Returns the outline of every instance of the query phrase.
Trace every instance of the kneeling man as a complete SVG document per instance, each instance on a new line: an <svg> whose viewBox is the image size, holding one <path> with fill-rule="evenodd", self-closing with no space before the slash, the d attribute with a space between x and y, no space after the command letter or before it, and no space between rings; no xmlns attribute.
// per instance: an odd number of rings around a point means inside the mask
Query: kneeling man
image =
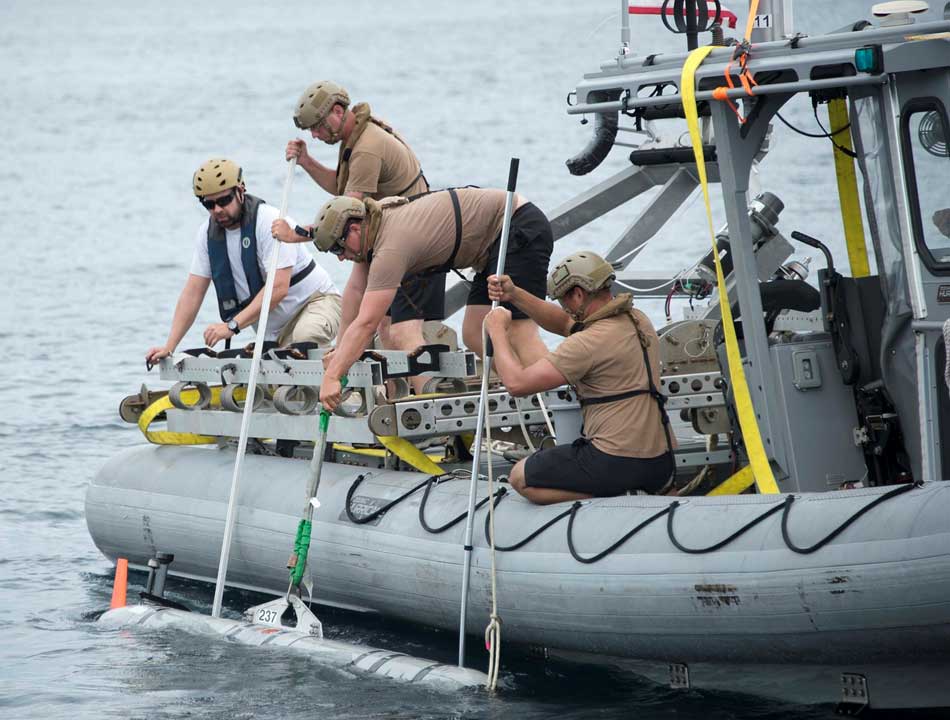
<svg viewBox="0 0 950 720"><path fill-rule="evenodd" d="M567 337L553 352L525 367L513 351L509 335L510 313L504 308L496 308L487 317L487 329L494 347L494 366L510 393L520 397L570 384L575 387L581 407L585 435L571 444L538 451L515 465L508 480L514 489L534 503L545 504L621 494L632 491L661 492L672 480L675 468L673 454L675 443L658 388L660 377L659 340L650 320L633 306L630 293L613 297L610 289L615 276L612 266L595 253L584 251L572 254L555 267L548 278L547 292L561 307L524 292L506 275L489 277L490 299L512 303L546 330Z"/></svg>

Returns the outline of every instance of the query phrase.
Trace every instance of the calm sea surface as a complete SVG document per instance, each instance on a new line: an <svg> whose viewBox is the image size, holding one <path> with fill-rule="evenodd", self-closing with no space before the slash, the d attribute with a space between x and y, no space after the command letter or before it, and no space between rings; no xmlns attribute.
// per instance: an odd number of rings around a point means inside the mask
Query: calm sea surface
<svg viewBox="0 0 950 720"><path fill-rule="evenodd" d="M278 204L285 172L283 145L297 134L291 120L293 102L314 79L334 78L399 129L415 148L433 185L504 186L510 156L522 158L519 191L547 211L627 165L622 147L591 177L570 177L562 162L586 144L591 128L564 114L565 97L579 78L613 55L619 38L615 0L345 3L140 2L1 0L0 10L0 198L0 239L7 263L0 294L0 718L545 718L820 718L830 712L720 694L678 694L635 677L536 659L506 648L503 669L509 688L497 696L450 696L332 673L298 657L200 641L183 635L145 635L101 631L92 620L108 604L112 569L87 536L83 514L84 488L101 464L120 448L143 442L138 431L117 418L117 402L147 380L142 358L147 347L163 342L190 260L194 231L203 214L190 192L190 175L205 158L221 154L242 163L250 190ZM763 185L787 203L781 226L825 238L840 252L842 243L827 143L782 132L763 171ZM453 661L455 636L327 611L322 619L336 637ZM676 272L702 252L706 242L700 204L694 198L673 227L660 232L634 268ZM795 8L798 30L817 34L870 15L866 2L807 0ZM644 204L638 200L557 245L555 256L611 243ZM678 49L681 44L654 20L636 20L633 43L638 54ZM291 216L309 223L326 196L298 170L290 205ZM208 613L211 588L172 581L172 597ZM799 98L783 114L806 129L815 130L807 100ZM182 347L198 346L203 325L217 319L210 300ZM261 597L228 593L227 610L236 613ZM342 288L348 268L333 261L326 266ZM336 150L311 146L315 155L332 163ZM145 578L132 575L133 593ZM654 304L643 305L662 323Z"/></svg>

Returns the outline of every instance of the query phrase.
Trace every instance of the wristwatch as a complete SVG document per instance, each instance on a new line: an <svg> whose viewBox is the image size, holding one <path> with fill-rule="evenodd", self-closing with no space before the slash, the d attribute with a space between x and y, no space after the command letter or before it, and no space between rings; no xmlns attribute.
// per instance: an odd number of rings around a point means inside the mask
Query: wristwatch
<svg viewBox="0 0 950 720"><path fill-rule="evenodd" d="M239 325L236 319L232 319L227 322L227 326L228 330L232 332L235 335L239 333L240 329Z"/></svg>

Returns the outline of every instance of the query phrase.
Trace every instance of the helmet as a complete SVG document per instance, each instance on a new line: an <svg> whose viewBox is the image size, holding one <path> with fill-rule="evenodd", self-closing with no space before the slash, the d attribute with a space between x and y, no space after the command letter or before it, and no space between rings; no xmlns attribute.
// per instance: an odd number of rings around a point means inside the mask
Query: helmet
<svg viewBox="0 0 950 720"><path fill-rule="evenodd" d="M327 252L339 242L349 219L363 220L366 215L366 209L363 201L349 196L339 196L332 199L325 204L318 213L314 222L314 243L320 251Z"/></svg>
<svg viewBox="0 0 950 720"><path fill-rule="evenodd" d="M547 294L553 299L557 300L574 287L578 286L588 292L593 292L609 286L616 277L615 272L611 264L599 255L590 251L581 251L572 254L556 265L549 275L547 282Z"/></svg>
<svg viewBox="0 0 950 720"><path fill-rule="evenodd" d="M294 123L299 129L307 130L316 126L323 122L336 104L340 104L346 109L350 103L349 95L344 88L331 81L323 80L308 87L298 100L294 113Z"/></svg>
<svg viewBox="0 0 950 720"><path fill-rule="evenodd" d="M195 196L202 197L240 186L243 181L242 168L230 160L219 158L212 158L200 166L193 176L193 187Z"/></svg>

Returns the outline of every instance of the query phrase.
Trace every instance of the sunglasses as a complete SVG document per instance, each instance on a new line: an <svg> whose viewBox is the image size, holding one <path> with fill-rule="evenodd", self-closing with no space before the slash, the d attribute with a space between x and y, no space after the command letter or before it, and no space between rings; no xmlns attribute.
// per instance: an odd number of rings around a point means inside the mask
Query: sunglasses
<svg viewBox="0 0 950 720"><path fill-rule="evenodd" d="M228 195L212 200L211 199L199 198L199 202L206 210L210 211L214 209L214 207L224 208L232 202L234 198L234 192L233 188Z"/></svg>

